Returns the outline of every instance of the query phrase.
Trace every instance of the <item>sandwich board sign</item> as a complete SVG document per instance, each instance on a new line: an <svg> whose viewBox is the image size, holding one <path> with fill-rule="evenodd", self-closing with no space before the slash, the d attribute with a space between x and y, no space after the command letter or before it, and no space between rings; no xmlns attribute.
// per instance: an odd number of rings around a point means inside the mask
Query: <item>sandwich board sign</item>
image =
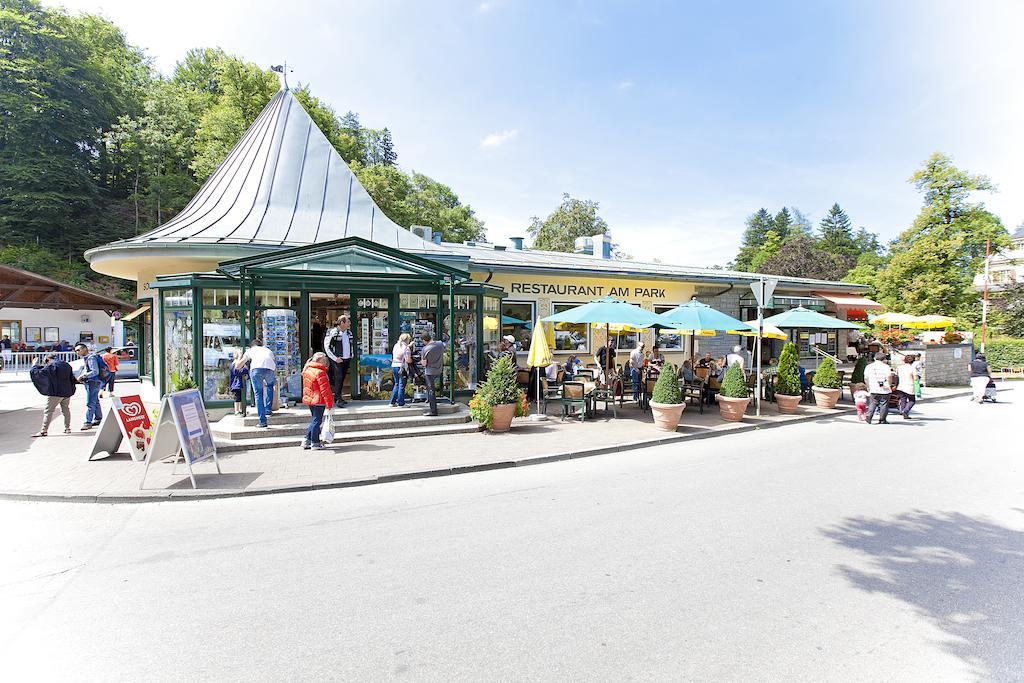
<svg viewBox="0 0 1024 683"><path fill-rule="evenodd" d="M197 487L192 465L212 458L216 466L217 474L221 474L214 441L206 415L204 402L198 389L189 389L168 394L162 400L157 422L146 458L146 467L140 487L144 484L146 474L152 462L174 456L176 467L178 455L182 456L186 464L193 489Z"/></svg>
<svg viewBox="0 0 1024 683"><path fill-rule="evenodd" d="M116 453L122 442L127 441L132 459L139 462L145 458L150 437L150 430L152 426L149 415L139 395L122 396L113 396L109 405L103 413L102 419L88 459L92 460L95 456L102 453L108 455Z"/></svg>

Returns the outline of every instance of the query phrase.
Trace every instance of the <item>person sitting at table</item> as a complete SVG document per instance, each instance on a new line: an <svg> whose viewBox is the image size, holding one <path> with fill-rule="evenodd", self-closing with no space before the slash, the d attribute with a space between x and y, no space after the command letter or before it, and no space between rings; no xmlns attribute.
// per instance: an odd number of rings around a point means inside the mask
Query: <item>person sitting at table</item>
<svg viewBox="0 0 1024 683"><path fill-rule="evenodd" d="M660 350L657 341L653 347L649 359L650 364L655 365L663 365L665 361L664 356Z"/></svg>
<svg viewBox="0 0 1024 683"><path fill-rule="evenodd" d="M559 369L559 365L557 362L553 362L547 366L546 365L545 372L546 378L548 382L555 382L557 379Z"/></svg>
<svg viewBox="0 0 1024 683"><path fill-rule="evenodd" d="M686 382L696 382L698 378L693 371L691 361L687 358L683 363L680 372L680 378Z"/></svg>
<svg viewBox="0 0 1024 683"><path fill-rule="evenodd" d="M702 358L698 360L697 364L697 368L706 368L710 369L714 366L715 362L710 352L706 352Z"/></svg>
<svg viewBox="0 0 1024 683"><path fill-rule="evenodd" d="M566 359L564 368L565 372L564 377L565 381L572 381L582 367L582 361L575 355L571 355Z"/></svg>

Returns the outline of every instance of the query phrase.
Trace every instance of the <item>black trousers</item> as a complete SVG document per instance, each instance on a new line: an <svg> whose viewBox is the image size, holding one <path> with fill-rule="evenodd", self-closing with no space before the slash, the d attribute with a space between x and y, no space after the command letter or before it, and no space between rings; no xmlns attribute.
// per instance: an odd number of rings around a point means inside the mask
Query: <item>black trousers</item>
<svg viewBox="0 0 1024 683"><path fill-rule="evenodd" d="M427 396L427 400L429 404L429 415L437 415L437 402L435 390L435 385L439 375L424 374Z"/></svg>
<svg viewBox="0 0 1024 683"><path fill-rule="evenodd" d="M867 405L867 415L866 420L870 423L877 409L879 413L879 422L886 422L889 410L889 402L890 394L880 394L870 393Z"/></svg>
<svg viewBox="0 0 1024 683"><path fill-rule="evenodd" d="M342 401L342 396L344 384L350 365L351 359L342 359L340 362L330 361L330 366L328 370L329 378L331 382L335 403Z"/></svg>
<svg viewBox="0 0 1024 683"><path fill-rule="evenodd" d="M912 391L909 393L898 389L896 392L899 398L899 410L901 414L905 416L908 415L916 403L916 396Z"/></svg>

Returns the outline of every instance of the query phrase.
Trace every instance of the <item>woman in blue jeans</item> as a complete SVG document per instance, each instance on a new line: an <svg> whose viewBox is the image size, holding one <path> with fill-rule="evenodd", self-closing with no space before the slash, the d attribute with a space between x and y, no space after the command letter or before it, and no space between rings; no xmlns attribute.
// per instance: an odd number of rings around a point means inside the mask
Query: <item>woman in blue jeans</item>
<svg viewBox="0 0 1024 683"><path fill-rule="evenodd" d="M410 344L412 339L410 334L402 333L393 348L393 355L391 367L394 379L394 386L390 398L390 406L405 406L405 394L408 372L412 362L412 353Z"/></svg>
<svg viewBox="0 0 1024 683"><path fill-rule="evenodd" d="M302 385L303 403L309 407L311 415L311 421L302 445L303 449L323 449L323 444L320 436L323 418L326 411L333 409L333 391L326 372L327 355L322 352L316 352L307 362L302 372Z"/></svg>

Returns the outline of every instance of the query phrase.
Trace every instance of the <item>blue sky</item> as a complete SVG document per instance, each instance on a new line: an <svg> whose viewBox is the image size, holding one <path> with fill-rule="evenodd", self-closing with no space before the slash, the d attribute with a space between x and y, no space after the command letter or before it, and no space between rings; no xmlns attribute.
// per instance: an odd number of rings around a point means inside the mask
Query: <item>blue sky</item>
<svg viewBox="0 0 1024 683"><path fill-rule="evenodd" d="M1001 192L983 198L1010 228L1024 221L1024 91L1022 83L1024 2L960 1L650 2L443 2L139 2L135 0L75 0L62 3L72 10L98 11L115 21L168 72L189 47L216 45L264 67L288 59L291 83L307 83L340 113L354 109L368 126L391 128L402 167L424 172L448 184L478 212L493 242L524 233L531 216L552 212L564 192L598 201L616 239L633 257L692 265L725 264L735 254L745 217L760 207L796 206L815 222L837 200L855 221L891 240L914 219L921 199L905 179L934 151L949 153L964 168L991 176Z"/></svg>

